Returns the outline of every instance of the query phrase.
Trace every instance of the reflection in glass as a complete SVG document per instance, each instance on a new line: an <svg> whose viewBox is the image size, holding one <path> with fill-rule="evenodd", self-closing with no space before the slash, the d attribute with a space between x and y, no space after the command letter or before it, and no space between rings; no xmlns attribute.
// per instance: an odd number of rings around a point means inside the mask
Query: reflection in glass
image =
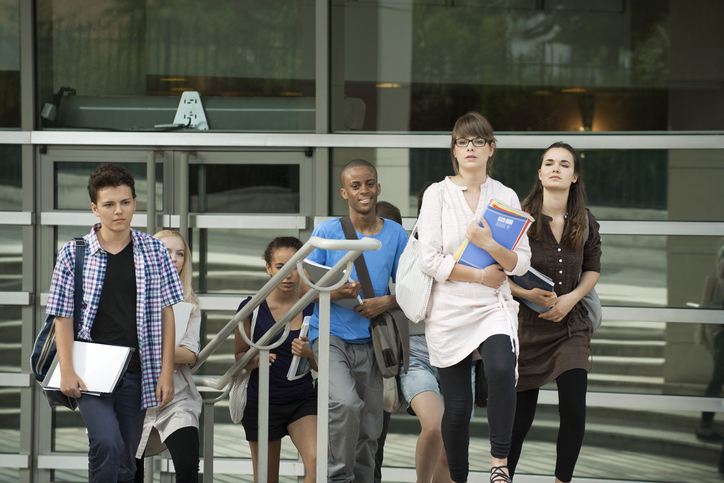
<svg viewBox="0 0 724 483"><path fill-rule="evenodd" d="M653 2L645 0L588 2L519 0L507 2L492 0L427 1L406 0L360 2L336 2L332 12L332 60L332 78L344 79L342 84L333 87L333 129L395 132L448 131L458 116L475 108L488 117L499 131L647 131L723 129L720 101L712 101L722 93L721 75L710 61L711 49L722 50L722 39L707 34L717 28L712 16L724 14L720 1L706 0L693 10L678 2Z"/></svg>
<svg viewBox="0 0 724 483"><path fill-rule="evenodd" d="M164 0L119 2L114 0L97 0L80 10L77 4L51 0L40 0L37 7L39 105L54 105L58 113L56 118L42 118L43 128L79 127L130 130L148 130L159 124L172 124L183 91L199 91L210 130L274 131L313 131L315 111L315 26L314 3L301 0L277 3L258 0L225 0L209 4L190 0L172 1ZM72 89L63 96L62 87Z"/></svg>
<svg viewBox="0 0 724 483"><path fill-rule="evenodd" d="M55 198L54 203L55 209L62 210L90 210L90 200L87 189L88 179L97 166L105 162L100 155L98 163L78 162L60 162L54 163ZM139 163L113 163L127 168L134 177L137 200L136 211L144 211L147 207L147 186L146 165ZM162 163L156 163L156 210L163 210L163 167Z"/></svg>
<svg viewBox="0 0 724 483"><path fill-rule="evenodd" d="M296 164L288 165L271 164L267 165L195 165L189 165L190 212L233 213L299 213L300 166Z"/></svg>
<svg viewBox="0 0 724 483"><path fill-rule="evenodd" d="M22 265L23 261L22 240L22 226L2 225L0 232L0 291L22 291ZM4 340L0 337L0 341Z"/></svg>
<svg viewBox="0 0 724 483"><path fill-rule="evenodd" d="M19 0L0 0L0 128L20 128L20 39Z"/></svg>
<svg viewBox="0 0 724 483"><path fill-rule="evenodd" d="M0 211L18 211L22 210L22 171L21 146L17 145L4 145L0 144ZM2 108L0 105L0 116L2 116Z"/></svg>
<svg viewBox="0 0 724 483"><path fill-rule="evenodd" d="M0 419L0 453L19 453L20 449L20 388L6 387L0 387L0 411L3 415ZM0 467L0 481L18 481L16 480L5 480L2 478L4 469Z"/></svg>

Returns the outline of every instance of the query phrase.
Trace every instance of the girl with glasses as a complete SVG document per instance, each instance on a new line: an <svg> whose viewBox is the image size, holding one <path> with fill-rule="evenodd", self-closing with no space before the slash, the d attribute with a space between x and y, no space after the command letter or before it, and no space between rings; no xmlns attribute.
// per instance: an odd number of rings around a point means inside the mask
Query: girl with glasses
<svg viewBox="0 0 724 483"><path fill-rule="evenodd" d="M455 175L432 185L425 191L418 224L421 269L434 278L425 329L429 355L432 365L438 368L444 403L441 431L451 477L454 482L466 482L468 477L468 452L470 415L473 408L473 393L470 381L471 362L474 356L482 356L489 388L488 409L492 464L490 483L511 483L507 462L514 416L517 350L517 303L512 299L506 274L524 275L529 268L530 252L527 237L523 237L514 251L508 250L494 241L489 227L482 217L483 211L492 198L519 209L520 203L514 191L490 177L497 144L490 123L478 112L471 112L457 120L452 132L451 155ZM454 254L466 238L489 253L498 262L483 269L479 269L457 263Z"/></svg>

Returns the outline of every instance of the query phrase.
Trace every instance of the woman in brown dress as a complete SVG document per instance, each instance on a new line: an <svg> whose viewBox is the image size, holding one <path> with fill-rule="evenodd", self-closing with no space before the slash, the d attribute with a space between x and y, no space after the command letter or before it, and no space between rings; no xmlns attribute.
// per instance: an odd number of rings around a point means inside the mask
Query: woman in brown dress
<svg viewBox="0 0 724 483"><path fill-rule="evenodd" d="M512 476L519 459L523 441L534 420L539 388L553 381L557 382L560 422L557 443L557 456L555 472L555 483L570 482L582 443L585 429L586 395L589 352L593 327L587 311L580 301L597 283L600 272L601 243L598 224L585 205L586 196L579 156L572 147L564 143L555 143L544 152L538 170L539 178L521 207L536 219L528 233L532 253L531 266L550 277L554 284L554 292L538 289L526 290L511 282L512 295L551 309L538 313L522 303L519 310L519 332L520 348L516 411L508 466Z"/></svg>

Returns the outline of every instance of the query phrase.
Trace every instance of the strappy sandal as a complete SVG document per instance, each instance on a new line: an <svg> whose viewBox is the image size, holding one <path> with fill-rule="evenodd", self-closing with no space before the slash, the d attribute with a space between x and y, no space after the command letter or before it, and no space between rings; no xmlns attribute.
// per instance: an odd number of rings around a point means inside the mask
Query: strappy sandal
<svg viewBox="0 0 724 483"><path fill-rule="evenodd" d="M512 483L512 479L503 469L507 470L509 468L506 466L493 466L491 469L490 483Z"/></svg>

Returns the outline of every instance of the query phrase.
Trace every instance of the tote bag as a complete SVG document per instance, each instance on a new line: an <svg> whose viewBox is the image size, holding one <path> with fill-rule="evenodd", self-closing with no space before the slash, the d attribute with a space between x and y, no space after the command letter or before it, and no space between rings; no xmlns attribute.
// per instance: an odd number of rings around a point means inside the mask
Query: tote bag
<svg viewBox="0 0 724 483"><path fill-rule="evenodd" d="M238 424L242 420L247 400L248 384L252 371L245 368L234 375L231 389L229 393L229 408L231 419L234 424ZM253 337L259 308L258 305L253 312L251 324L250 338L253 342ZM239 324L239 330L244 330L243 323L243 319Z"/></svg>

